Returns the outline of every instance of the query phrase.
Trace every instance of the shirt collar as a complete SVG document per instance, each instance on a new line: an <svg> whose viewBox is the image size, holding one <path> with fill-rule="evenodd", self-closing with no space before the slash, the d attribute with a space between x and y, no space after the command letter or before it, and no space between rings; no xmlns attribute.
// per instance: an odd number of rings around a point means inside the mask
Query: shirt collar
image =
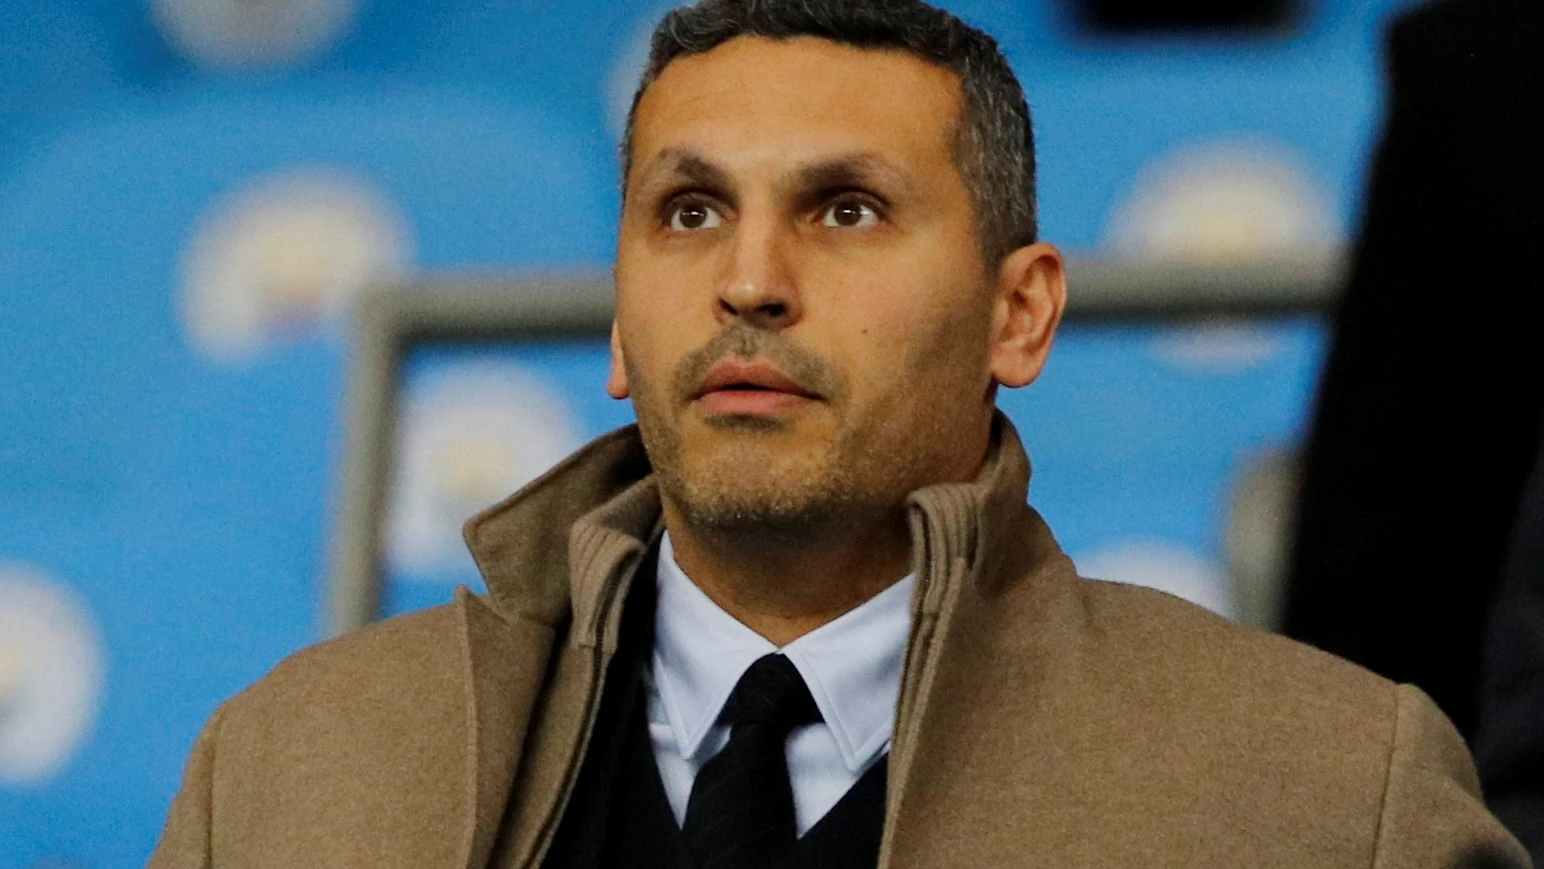
<svg viewBox="0 0 1544 869"><path fill-rule="evenodd" d="M849 770L856 772L887 746L892 734L905 648L910 628L910 597L916 579L910 574L858 607L781 649L803 676ZM658 588L652 668L655 683L682 757L695 757L738 680L756 659L780 649L720 608L687 577L676 562L668 532L660 543L657 573Z"/></svg>

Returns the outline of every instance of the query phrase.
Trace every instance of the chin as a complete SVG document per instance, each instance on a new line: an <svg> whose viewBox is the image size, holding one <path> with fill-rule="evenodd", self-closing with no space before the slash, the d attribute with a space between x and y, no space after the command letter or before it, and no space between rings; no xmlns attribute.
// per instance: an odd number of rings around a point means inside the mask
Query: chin
<svg viewBox="0 0 1544 869"><path fill-rule="evenodd" d="M756 437L733 442L717 443L700 450L688 449L674 490L683 513L695 524L726 530L748 531L778 528L793 531L828 521L848 499L839 481L845 476L833 472L825 452L773 447Z"/></svg>
<svg viewBox="0 0 1544 869"><path fill-rule="evenodd" d="M711 488L688 485L680 504L683 516L690 525L704 531L747 539L803 539L818 535L831 524L840 511L834 500L817 491L799 491L786 486L774 488Z"/></svg>
<svg viewBox="0 0 1544 869"><path fill-rule="evenodd" d="M701 418L699 424L687 427L681 442L683 465L708 469L723 467L739 468L743 474L746 468L781 468L786 473L798 473L799 468L820 469L830 463L833 451L829 440L785 418L759 415L720 415Z"/></svg>

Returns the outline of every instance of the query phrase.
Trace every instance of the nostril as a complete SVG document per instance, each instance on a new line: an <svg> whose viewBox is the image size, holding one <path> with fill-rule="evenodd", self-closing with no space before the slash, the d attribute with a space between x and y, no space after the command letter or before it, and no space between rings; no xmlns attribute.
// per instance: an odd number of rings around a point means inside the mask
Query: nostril
<svg viewBox="0 0 1544 869"><path fill-rule="evenodd" d="M727 293L718 296L716 304L717 315L721 318L742 319L748 322L765 324L769 326L788 323L798 315L795 306L786 301L769 299L738 299Z"/></svg>

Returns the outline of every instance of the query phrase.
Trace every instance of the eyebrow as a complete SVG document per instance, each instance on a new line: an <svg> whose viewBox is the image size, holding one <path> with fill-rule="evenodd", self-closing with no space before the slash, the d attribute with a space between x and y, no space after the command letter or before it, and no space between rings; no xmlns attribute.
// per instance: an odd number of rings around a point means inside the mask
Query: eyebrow
<svg viewBox="0 0 1544 869"><path fill-rule="evenodd" d="M816 160L796 168L794 175L794 186L805 192L820 192L843 188L883 187L903 193L911 191L905 174L882 156L867 152L858 152ZM728 172L710 161L694 149L673 147L661 151L645 174L644 187L650 187L663 182L666 178L683 181L703 188L727 193L733 190L734 185Z"/></svg>
<svg viewBox="0 0 1544 869"><path fill-rule="evenodd" d="M655 162L656 166L647 172L654 180L666 175L709 189L725 190L732 186L728 174L693 150L678 148L670 148L661 152Z"/></svg>
<svg viewBox="0 0 1544 869"><path fill-rule="evenodd" d="M857 153L821 160L805 166L798 171L799 186L806 190L822 191L840 188L881 186L904 191L910 188L903 173L882 157L868 153Z"/></svg>

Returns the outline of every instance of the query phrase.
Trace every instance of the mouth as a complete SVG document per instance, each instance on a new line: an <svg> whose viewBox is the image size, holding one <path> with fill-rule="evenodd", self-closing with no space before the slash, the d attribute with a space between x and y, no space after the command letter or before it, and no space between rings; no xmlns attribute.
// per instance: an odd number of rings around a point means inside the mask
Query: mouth
<svg viewBox="0 0 1544 869"><path fill-rule="evenodd" d="M810 401L820 401L822 396L805 388L776 366L767 361L730 358L721 361L712 368L692 396L692 400L710 413L730 415L768 415L786 411Z"/></svg>

